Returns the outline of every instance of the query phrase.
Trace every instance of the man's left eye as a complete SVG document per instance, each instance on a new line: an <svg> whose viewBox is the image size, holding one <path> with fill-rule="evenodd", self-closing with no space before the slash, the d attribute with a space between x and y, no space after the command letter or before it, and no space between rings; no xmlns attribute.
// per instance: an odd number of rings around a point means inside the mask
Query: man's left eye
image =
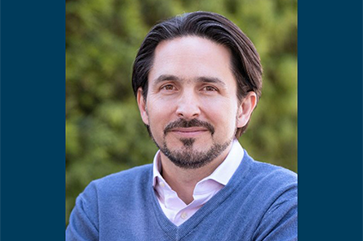
<svg viewBox="0 0 363 241"><path fill-rule="evenodd" d="M201 89L204 91L217 91L217 89L215 87L211 86L205 86Z"/></svg>

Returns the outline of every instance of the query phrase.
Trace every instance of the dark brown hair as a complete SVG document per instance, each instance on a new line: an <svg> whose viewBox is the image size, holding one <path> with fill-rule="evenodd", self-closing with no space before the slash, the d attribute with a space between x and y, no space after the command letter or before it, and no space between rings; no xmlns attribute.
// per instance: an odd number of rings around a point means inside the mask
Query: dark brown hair
<svg viewBox="0 0 363 241"><path fill-rule="evenodd" d="M262 81L262 67L260 62L260 58L253 44L247 36L232 22L223 16L215 13L198 11L198 12L187 13L164 21L154 26L145 38L138 52L134 63L132 77L132 85L135 97L140 86L143 90L143 96L146 101L148 86L148 75L153 63L154 52L158 44L165 40L170 40L178 37L187 36L199 36L208 39L224 46L230 49L232 54L231 64L233 73L236 79L237 85L237 95L239 102L246 96L248 92L253 91L256 93L258 100L261 95ZM248 122L245 126L237 129L236 138L240 137L247 127Z"/></svg>

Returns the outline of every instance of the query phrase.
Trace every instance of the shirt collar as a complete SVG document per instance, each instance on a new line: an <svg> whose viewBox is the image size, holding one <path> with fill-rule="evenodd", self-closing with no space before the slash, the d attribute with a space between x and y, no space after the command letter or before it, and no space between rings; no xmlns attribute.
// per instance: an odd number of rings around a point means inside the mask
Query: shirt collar
<svg viewBox="0 0 363 241"><path fill-rule="evenodd" d="M212 174L200 181L201 182L210 179L215 181L225 186L229 181L237 169L243 159L244 153L243 149L237 139L233 139L232 148L224 161L216 168ZM157 179L162 180L166 183L160 173L161 168L160 155L160 150L154 155L153 166L153 187L156 187Z"/></svg>
<svg viewBox="0 0 363 241"><path fill-rule="evenodd" d="M155 187L157 182L157 178L159 178L163 180L163 178L160 173L161 168L160 155L160 150L158 150L155 155L154 157L153 164L153 187Z"/></svg>
<svg viewBox="0 0 363 241"><path fill-rule="evenodd" d="M208 179L212 179L225 186L229 181L237 169L243 159L244 153L242 146L240 144L237 139L234 139L231 150L230 151L226 158L215 170L212 174L204 179L204 180Z"/></svg>

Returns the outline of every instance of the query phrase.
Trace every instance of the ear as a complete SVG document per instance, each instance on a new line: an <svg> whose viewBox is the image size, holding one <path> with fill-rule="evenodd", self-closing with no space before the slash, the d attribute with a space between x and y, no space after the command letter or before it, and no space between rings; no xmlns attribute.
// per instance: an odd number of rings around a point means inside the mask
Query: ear
<svg viewBox="0 0 363 241"><path fill-rule="evenodd" d="M139 109L141 117L143 121L146 125L149 125L149 121L147 109L146 104L146 102L144 98L142 93L143 91L141 87L140 87L137 92L137 102Z"/></svg>
<svg viewBox="0 0 363 241"><path fill-rule="evenodd" d="M255 92L251 91L243 98L243 99L239 106L238 105L237 120L237 128L241 128L247 124L255 107L256 107L257 101L257 97Z"/></svg>

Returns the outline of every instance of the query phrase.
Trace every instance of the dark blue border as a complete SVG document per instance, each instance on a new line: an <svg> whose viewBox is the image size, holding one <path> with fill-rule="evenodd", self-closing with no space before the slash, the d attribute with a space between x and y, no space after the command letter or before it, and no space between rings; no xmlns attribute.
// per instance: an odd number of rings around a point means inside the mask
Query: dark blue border
<svg viewBox="0 0 363 241"><path fill-rule="evenodd" d="M65 218L64 204L65 194L65 1L21 1L1 0L1 7L1 160L1 240L64 240Z"/></svg>
<svg viewBox="0 0 363 241"><path fill-rule="evenodd" d="M362 240L362 70L362 1L343 2L339 1L305 1L298 1L298 117L298 161L299 183L299 241L326 240Z"/></svg>

